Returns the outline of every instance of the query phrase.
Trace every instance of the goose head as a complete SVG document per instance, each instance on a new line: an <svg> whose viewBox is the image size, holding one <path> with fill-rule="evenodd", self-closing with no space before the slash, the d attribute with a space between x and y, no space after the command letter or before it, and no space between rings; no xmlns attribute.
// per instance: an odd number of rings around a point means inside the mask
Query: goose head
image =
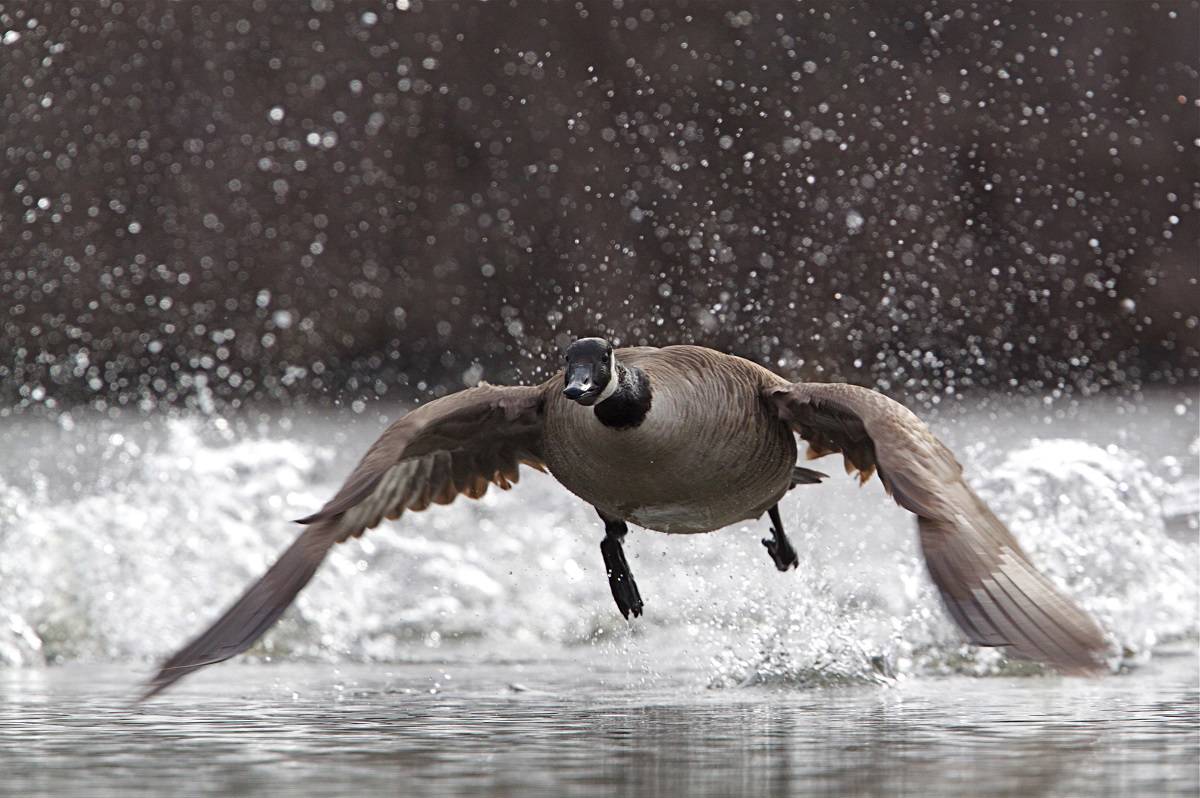
<svg viewBox="0 0 1200 798"><path fill-rule="evenodd" d="M613 347L606 339L590 337L576 340L567 348L563 395L581 405L589 407L605 400L618 389L619 379Z"/></svg>

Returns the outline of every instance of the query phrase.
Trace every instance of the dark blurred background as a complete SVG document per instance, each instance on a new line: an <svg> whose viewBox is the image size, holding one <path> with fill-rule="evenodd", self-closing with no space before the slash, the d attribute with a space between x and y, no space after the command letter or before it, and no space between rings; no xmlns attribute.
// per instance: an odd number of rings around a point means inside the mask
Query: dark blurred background
<svg viewBox="0 0 1200 798"><path fill-rule="evenodd" d="M142 404L305 398L334 401L441 393L475 381L537 380L557 364L561 345L577 334L604 333L623 343L701 342L738 353L798 377L850 380L921 398L984 389L1043 391L1192 383L1200 378L1197 199L1200 176L1200 13L1196 2L830 3L436 2L34 2L0 3L0 326L0 397L7 407Z"/></svg>

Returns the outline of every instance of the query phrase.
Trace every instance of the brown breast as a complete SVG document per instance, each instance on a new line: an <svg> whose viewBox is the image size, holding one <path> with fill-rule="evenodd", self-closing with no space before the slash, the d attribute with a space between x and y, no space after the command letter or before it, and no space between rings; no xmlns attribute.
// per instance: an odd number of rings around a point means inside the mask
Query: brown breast
<svg viewBox="0 0 1200 798"><path fill-rule="evenodd" d="M561 397L561 387L548 389L545 429L545 459L550 470L565 487L606 513L663 532L706 532L761 515L787 491L797 447L790 429L774 416L759 395L765 380L782 383L781 379L751 362L700 347L618 349L618 361L642 369L651 381L653 407L640 427L622 430L611 429L598 422L593 411Z"/></svg>

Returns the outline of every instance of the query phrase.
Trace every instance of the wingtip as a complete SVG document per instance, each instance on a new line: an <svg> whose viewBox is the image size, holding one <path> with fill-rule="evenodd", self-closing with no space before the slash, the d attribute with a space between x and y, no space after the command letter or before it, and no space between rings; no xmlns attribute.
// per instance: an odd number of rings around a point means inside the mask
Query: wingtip
<svg viewBox="0 0 1200 798"><path fill-rule="evenodd" d="M174 680L167 680L163 678L163 672L160 670L156 675L142 684L139 694L131 701L131 705L136 706L140 705L153 698L165 690Z"/></svg>
<svg viewBox="0 0 1200 798"><path fill-rule="evenodd" d="M1098 678L1110 674L1112 669L1105 662L1094 661L1093 662L1062 668L1061 672L1065 675L1077 677L1094 678Z"/></svg>
<svg viewBox="0 0 1200 798"><path fill-rule="evenodd" d="M207 666L217 664L231 658L232 655L201 660L179 662L178 655L160 666L154 676L147 680L143 686L143 691L134 703L141 703L159 694L172 687L182 679L190 674Z"/></svg>
<svg viewBox="0 0 1200 798"><path fill-rule="evenodd" d="M1095 622L1094 618L1089 618L1093 624L1095 633L1098 637L1085 650L1084 656L1069 663L1064 663L1057 666L1064 675L1090 677L1098 677L1113 674L1116 650L1111 640Z"/></svg>
<svg viewBox="0 0 1200 798"><path fill-rule="evenodd" d="M1042 664L1064 676L1095 678L1103 676L1113 672L1106 657L1110 652L1107 648L1097 649L1093 648L1083 652L1078 656L1067 658L1044 659L1040 660Z"/></svg>

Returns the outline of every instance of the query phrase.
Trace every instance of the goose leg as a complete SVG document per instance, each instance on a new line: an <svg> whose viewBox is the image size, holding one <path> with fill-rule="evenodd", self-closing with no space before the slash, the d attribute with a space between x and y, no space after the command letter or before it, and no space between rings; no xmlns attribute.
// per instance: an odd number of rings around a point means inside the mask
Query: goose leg
<svg viewBox="0 0 1200 798"><path fill-rule="evenodd" d="M622 542L628 530L625 521L608 518L601 513L600 517L604 521L606 535L600 546L613 597L622 615L628 619L631 612L636 618L642 614L643 602L624 555Z"/></svg>
<svg viewBox="0 0 1200 798"><path fill-rule="evenodd" d="M784 572L799 565L797 553L784 532L777 504L768 510L772 525L771 530L772 538L763 538L762 543L766 547L778 570Z"/></svg>

